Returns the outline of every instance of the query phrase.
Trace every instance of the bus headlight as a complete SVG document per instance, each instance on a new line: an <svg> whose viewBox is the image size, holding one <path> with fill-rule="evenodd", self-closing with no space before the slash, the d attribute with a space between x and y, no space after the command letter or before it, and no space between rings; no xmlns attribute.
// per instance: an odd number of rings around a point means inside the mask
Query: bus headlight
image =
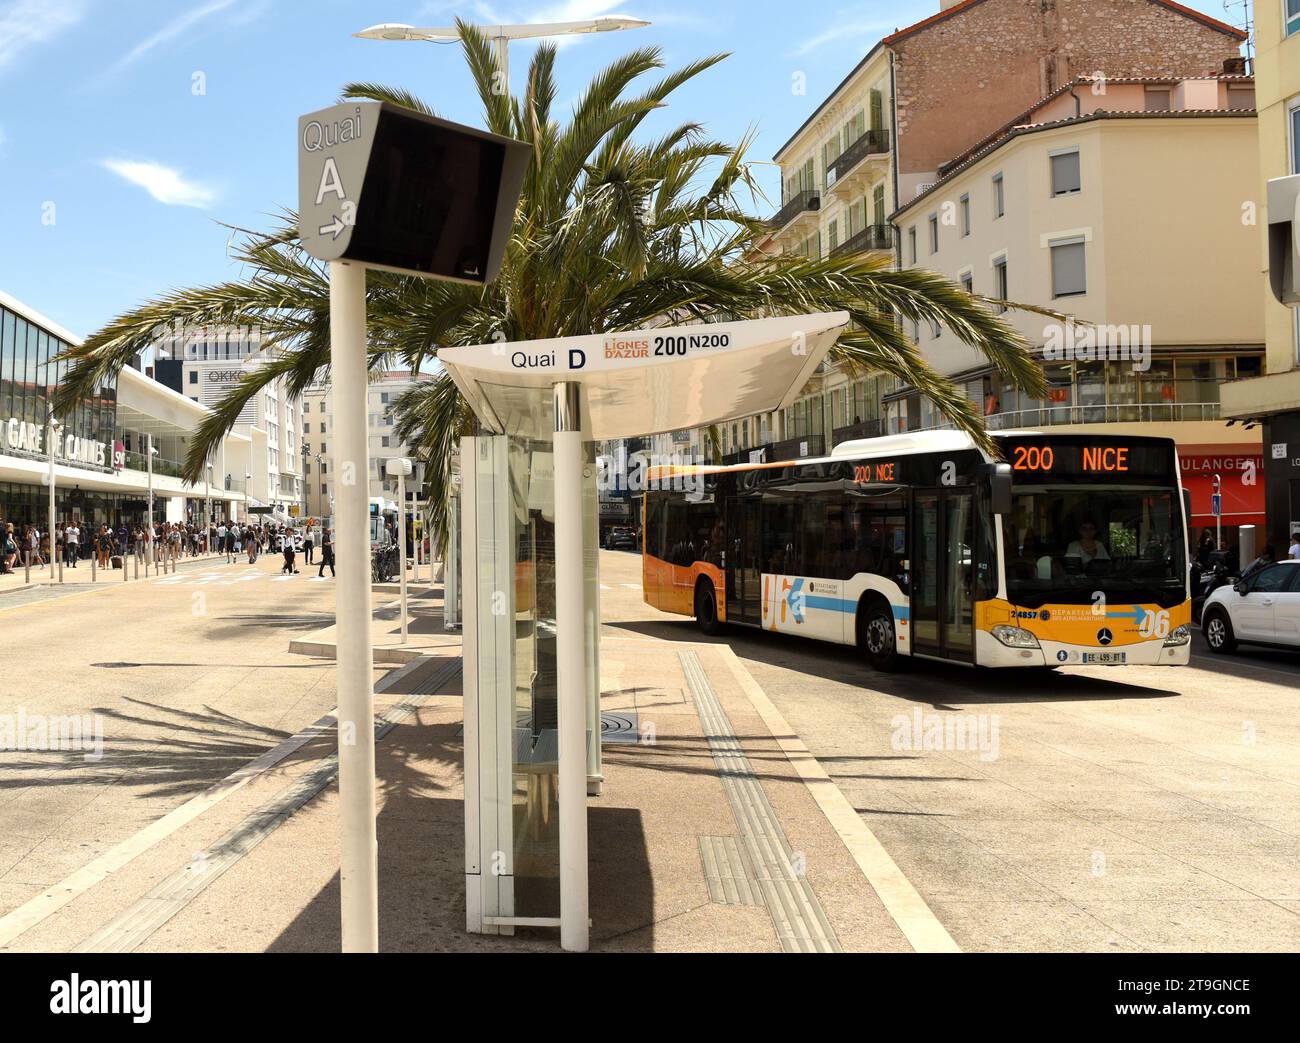
<svg viewBox="0 0 1300 1043"><path fill-rule="evenodd" d="M1022 628L1004 624L992 627L991 633L998 641L1007 646L1017 648L1040 648L1038 640L1031 632Z"/></svg>
<svg viewBox="0 0 1300 1043"><path fill-rule="evenodd" d="M1187 625L1180 625L1171 631L1164 643L1164 647L1179 646L1187 644L1190 640L1190 631Z"/></svg>

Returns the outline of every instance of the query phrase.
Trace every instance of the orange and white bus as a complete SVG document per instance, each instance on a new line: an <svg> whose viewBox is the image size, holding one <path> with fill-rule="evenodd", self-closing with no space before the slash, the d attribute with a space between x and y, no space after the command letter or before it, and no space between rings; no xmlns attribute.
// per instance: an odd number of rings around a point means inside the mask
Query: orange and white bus
<svg viewBox="0 0 1300 1043"><path fill-rule="evenodd" d="M707 634L733 623L856 646L877 669L892 669L908 656L992 667L1132 664L1185 665L1189 661L1191 608L1187 559L1187 510L1172 439L1011 431L994 436L1003 459L994 461L961 432L931 431L843 443L825 458L728 466L669 466L650 469L643 510L643 584L645 601L660 609L694 617Z"/></svg>

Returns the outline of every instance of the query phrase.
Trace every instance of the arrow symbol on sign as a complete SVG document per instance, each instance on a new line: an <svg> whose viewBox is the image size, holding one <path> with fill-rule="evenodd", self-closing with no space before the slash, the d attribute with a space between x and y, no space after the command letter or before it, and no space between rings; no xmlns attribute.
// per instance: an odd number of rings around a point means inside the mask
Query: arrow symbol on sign
<svg viewBox="0 0 1300 1043"><path fill-rule="evenodd" d="M1107 616L1111 618L1130 618L1140 625L1146 614L1146 610L1140 606L1133 606L1127 611L1107 612Z"/></svg>
<svg viewBox="0 0 1300 1043"><path fill-rule="evenodd" d="M341 232L346 227L346 223L338 216L335 214L331 223L319 227L318 234L321 235L332 234L332 238L336 240Z"/></svg>

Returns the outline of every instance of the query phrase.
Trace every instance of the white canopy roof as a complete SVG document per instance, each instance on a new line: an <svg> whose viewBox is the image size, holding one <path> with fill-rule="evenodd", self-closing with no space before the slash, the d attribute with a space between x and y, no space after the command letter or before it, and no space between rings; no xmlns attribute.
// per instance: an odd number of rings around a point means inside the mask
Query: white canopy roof
<svg viewBox="0 0 1300 1043"><path fill-rule="evenodd" d="M702 426L781 408L792 403L850 318L846 311L639 330L630 332L440 349L438 357L486 427L491 431L548 440L553 432L552 386L563 381L580 383L584 437L595 440L639 436Z"/></svg>

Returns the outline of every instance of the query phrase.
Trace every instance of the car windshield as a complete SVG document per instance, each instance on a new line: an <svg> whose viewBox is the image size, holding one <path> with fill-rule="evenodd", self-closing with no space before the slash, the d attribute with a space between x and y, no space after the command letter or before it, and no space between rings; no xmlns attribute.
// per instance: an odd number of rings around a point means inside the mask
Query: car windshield
<svg viewBox="0 0 1300 1043"><path fill-rule="evenodd" d="M1016 604L1034 608L1048 602L1083 603L1095 602L1098 592L1109 600L1154 602L1168 608L1184 599L1186 579L1185 548L1180 536L1177 490L1165 487L1072 484L1061 486L1021 487L1014 492L1012 511L1002 518L1008 597Z"/></svg>

